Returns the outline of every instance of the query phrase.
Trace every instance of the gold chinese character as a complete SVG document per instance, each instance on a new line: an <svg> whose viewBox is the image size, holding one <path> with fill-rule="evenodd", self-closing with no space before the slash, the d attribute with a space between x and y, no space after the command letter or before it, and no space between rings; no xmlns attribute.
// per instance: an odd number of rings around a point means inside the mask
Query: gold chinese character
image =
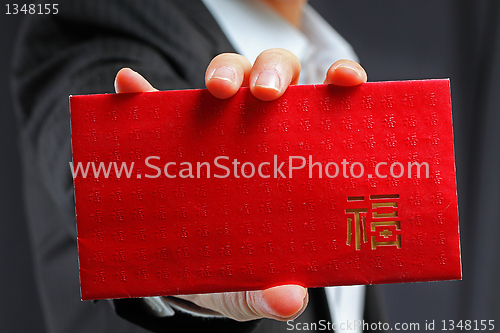
<svg viewBox="0 0 500 333"><path fill-rule="evenodd" d="M346 214L354 214L354 224L355 244L356 250L361 250L361 234L363 231L363 242L367 242L367 237L365 223L365 216L361 216L360 213L366 213L368 209L364 208L357 208L353 209L346 209ZM352 231L351 226L353 219L349 217L347 219L348 234L347 232L347 245L351 245Z"/></svg>

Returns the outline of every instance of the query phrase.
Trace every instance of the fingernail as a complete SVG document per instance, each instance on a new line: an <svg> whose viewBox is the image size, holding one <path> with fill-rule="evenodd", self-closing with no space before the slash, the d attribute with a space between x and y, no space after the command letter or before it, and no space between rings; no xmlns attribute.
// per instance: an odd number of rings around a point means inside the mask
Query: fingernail
<svg viewBox="0 0 500 333"><path fill-rule="evenodd" d="M365 73L358 68L357 67L346 64L341 64L335 69L341 69L349 71L353 73L357 76L366 80Z"/></svg>
<svg viewBox="0 0 500 333"><path fill-rule="evenodd" d="M265 88L267 88L279 91L280 89L280 79L278 75L275 71L274 71L265 70L260 73L255 82L255 86L259 86Z"/></svg>
<svg viewBox="0 0 500 333"><path fill-rule="evenodd" d="M224 66L220 67L215 70L210 78L210 79L214 79L214 78L231 82L231 83L235 84L235 80L236 76L235 72L232 68Z"/></svg>

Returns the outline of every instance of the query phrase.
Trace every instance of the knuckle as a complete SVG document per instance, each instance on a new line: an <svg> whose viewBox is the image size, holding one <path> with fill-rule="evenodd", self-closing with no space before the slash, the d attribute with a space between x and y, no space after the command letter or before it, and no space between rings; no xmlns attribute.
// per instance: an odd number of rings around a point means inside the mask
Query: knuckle
<svg viewBox="0 0 500 333"><path fill-rule="evenodd" d="M300 61L297 56L288 50L279 48L269 49L264 51L260 54L258 58L258 62L265 63L272 66L277 67L287 68L291 69L293 73L300 71Z"/></svg>
<svg viewBox="0 0 500 333"><path fill-rule="evenodd" d="M212 61L222 61L241 62L248 62L248 60L242 55L234 53L223 53L214 57Z"/></svg>

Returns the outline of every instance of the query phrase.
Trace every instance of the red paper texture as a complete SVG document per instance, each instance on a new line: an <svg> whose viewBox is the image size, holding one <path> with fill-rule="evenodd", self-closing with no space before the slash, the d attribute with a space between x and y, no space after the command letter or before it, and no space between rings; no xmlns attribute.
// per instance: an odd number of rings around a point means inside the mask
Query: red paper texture
<svg viewBox="0 0 500 333"><path fill-rule="evenodd" d="M205 90L195 90L80 96L71 96L71 125L74 169L81 161L82 170L89 166L86 178L80 173L74 178L82 300L263 289L282 284L298 284L308 287L461 279L457 199L449 80L443 80L369 83L350 88L322 85L289 87L283 98L270 102L258 101L245 87L229 100L217 100ZM112 161L120 168L123 162L132 172L117 177ZM408 162L422 163L420 178L414 165L408 178ZM100 162L104 167L97 179L90 161L98 171ZM101 173L112 167L108 177ZM293 167L290 178L290 156ZM197 163L208 162L198 168Z"/></svg>

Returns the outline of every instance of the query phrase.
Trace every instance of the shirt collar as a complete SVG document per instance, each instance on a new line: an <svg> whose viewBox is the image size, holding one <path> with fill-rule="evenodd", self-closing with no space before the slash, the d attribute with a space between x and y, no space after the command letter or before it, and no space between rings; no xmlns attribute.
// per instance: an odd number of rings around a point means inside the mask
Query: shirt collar
<svg viewBox="0 0 500 333"><path fill-rule="evenodd" d="M332 28L330 24L323 19L311 6L307 5L304 8L304 14L301 29L303 33L309 40L312 46L316 49L314 53L325 57L329 57L331 62L332 63L340 59L347 59L355 61L359 61L357 56L351 46L337 31Z"/></svg>

